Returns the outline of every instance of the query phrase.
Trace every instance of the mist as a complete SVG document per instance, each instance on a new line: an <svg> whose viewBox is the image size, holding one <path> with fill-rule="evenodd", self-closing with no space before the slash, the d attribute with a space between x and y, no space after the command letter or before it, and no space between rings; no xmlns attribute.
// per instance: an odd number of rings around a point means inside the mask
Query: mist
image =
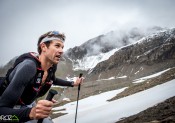
<svg viewBox="0 0 175 123"><path fill-rule="evenodd" d="M53 0L49 1L45 0L29 0L31 1L23 0L24 1L16 0L15 1L9 0L1 0L0 3L0 36L1 40L0 51L1 56L0 65L4 65L11 59L23 53L31 51L37 52L37 47L36 46L39 36L51 30L57 30L66 34L65 50L78 46L89 40L100 35L105 34L111 31L120 30L120 29L125 31L134 27L142 28L143 29L148 27L157 26L171 28L175 27L174 17L175 18L174 10L175 0L131 0L82 0ZM117 37L119 38L119 34Z"/></svg>

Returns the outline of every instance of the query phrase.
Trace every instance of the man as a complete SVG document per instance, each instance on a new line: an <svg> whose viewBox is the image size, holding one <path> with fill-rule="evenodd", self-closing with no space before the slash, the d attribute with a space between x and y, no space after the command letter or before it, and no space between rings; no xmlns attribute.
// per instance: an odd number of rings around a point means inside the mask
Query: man
<svg viewBox="0 0 175 123"><path fill-rule="evenodd" d="M32 52L21 55L15 62L14 67L7 72L6 83L7 86L2 94L0 98L0 116L5 116L9 115L18 117L19 122L24 122L34 120L40 119L48 117L51 111L54 101L40 100L34 105L35 100L39 97L43 96L50 88L52 84L56 85L67 86L71 86L71 87L79 85L82 81L83 78L78 78L74 81L70 82L70 81L63 80L55 77L55 73L57 65L60 60L63 53L64 44L65 38L64 34L62 34L56 31L51 31L41 36L38 41L38 54Z"/></svg>

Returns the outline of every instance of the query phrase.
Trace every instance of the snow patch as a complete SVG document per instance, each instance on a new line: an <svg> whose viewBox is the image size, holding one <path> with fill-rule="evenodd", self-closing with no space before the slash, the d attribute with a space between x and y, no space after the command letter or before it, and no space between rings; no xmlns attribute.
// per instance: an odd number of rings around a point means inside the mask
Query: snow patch
<svg viewBox="0 0 175 123"><path fill-rule="evenodd" d="M110 58L109 57L115 53L118 49L117 47L116 49L114 49L106 53L100 53L99 55L91 56L84 57L83 59L80 59L73 61L74 65L73 66L73 70L88 70L94 68L98 63L106 60Z"/></svg>
<svg viewBox="0 0 175 123"><path fill-rule="evenodd" d="M143 82L148 79L153 78L158 76L171 69L172 68L169 68L165 70L151 75L149 76L144 77L134 80L133 84L134 83L139 83Z"/></svg>
<svg viewBox="0 0 175 123"><path fill-rule="evenodd" d="M130 116L138 113L161 102L162 102L171 97L175 96L175 79L165 83L135 94L114 101L108 102L105 100L110 98L105 98L109 95L106 91L106 95L98 96L92 96L88 98L81 100L80 100L79 104L77 122L82 123L94 123L98 122L105 123L113 123L124 117L128 117ZM69 113L69 114L53 119L54 123L59 123L57 122L64 123L69 123L74 121L75 117L75 112L76 102L75 102L64 105L63 107L54 108L56 109L54 110L66 108L65 112ZM121 93L124 90L120 90ZM113 95L113 93L111 97L115 96ZM116 91L115 94L117 93Z"/></svg>

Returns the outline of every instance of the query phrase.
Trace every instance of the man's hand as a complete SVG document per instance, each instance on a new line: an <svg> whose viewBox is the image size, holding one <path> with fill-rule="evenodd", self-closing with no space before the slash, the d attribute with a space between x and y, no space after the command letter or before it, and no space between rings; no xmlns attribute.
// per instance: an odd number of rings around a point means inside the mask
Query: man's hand
<svg viewBox="0 0 175 123"><path fill-rule="evenodd" d="M74 79L74 86L77 86L83 82L84 78L85 77L79 77L81 78L77 77Z"/></svg>
<svg viewBox="0 0 175 123"><path fill-rule="evenodd" d="M36 105L37 106L33 107L29 115L30 119L39 119L48 117L52 109L53 103L52 101L44 100L39 100Z"/></svg>

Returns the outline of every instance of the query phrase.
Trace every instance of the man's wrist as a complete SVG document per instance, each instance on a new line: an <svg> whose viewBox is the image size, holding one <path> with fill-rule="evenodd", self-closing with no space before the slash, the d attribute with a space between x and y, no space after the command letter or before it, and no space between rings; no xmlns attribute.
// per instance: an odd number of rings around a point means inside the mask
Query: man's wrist
<svg viewBox="0 0 175 123"><path fill-rule="evenodd" d="M71 81L71 86L74 87L74 81Z"/></svg>
<svg viewBox="0 0 175 123"><path fill-rule="evenodd" d="M33 107L30 112L29 117L29 118L33 120L34 118L35 120L35 113L36 109L37 108Z"/></svg>

